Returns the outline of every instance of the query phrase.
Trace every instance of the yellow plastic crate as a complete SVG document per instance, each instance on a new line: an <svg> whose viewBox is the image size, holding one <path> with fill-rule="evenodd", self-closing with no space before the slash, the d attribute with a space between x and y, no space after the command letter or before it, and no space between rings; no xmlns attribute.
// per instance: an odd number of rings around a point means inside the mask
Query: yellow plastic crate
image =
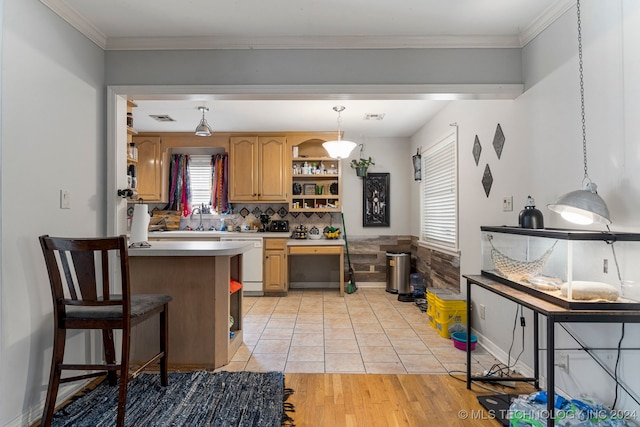
<svg viewBox="0 0 640 427"><path fill-rule="evenodd" d="M453 295L452 291L448 289L444 288L427 288L426 292L427 306L427 316L429 325L436 329L437 329L436 320L436 314L437 302L441 301L441 297L445 298Z"/></svg>
<svg viewBox="0 0 640 427"><path fill-rule="evenodd" d="M438 299L438 295L451 295L451 291L447 289L435 288L428 288L426 293L427 305L427 316L429 325L436 329L436 303Z"/></svg>
<svg viewBox="0 0 640 427"><path fill-rule="evenodd" d="M436 321L442 322L447 321L451 319L464 317L466 320L466 301L459 301L444 303L438 300L435 305L435 312L434 317Z"/></svg>
<svg viewBox="0 0 640 427"><path fill-rule="evenodd" d="M466 312L467 304L465 298L462 294L434 294L430 306L432 308L433 324L432 324L441 336L445 338L449 338L452 331L464 330L467 319Z"/></svg>
<svg viewBox="0 0 640 427"><path fill-rule="evenodd" d="M466 328L466 315L459 318L450 319L443 322L439 322L436 320L434 320L435 328L441 337L448 339L451 337L451 332L462 331Z"/></svg>
<svg viewBox="0 0 640 427"><path fill-rule="evenodd" d="M431 313L427 312L427 316L429 325L433 327L434 328L436 328L436 323L434 315L434 313Z"/></svg>
<svg viewBox="0 0 640 427"><path fill-rule="evenodd" d="M434 319L435 328L441 336L448 339L452 332L460 331L464 331L466 328L466 314L465 316L458 317L440 322Z"/></svg>

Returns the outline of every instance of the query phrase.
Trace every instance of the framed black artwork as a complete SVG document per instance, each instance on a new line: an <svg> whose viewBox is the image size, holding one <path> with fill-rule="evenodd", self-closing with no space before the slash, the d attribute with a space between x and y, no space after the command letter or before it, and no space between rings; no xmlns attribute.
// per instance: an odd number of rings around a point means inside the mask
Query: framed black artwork
<svg viewBox="0 0 640 427"><path fill-rule="evenodd" d="M368 173L363 180L363 227L386 227L390 226L390 217L389 213L390 207L389 201L390 181L390 173Z"/></svg>

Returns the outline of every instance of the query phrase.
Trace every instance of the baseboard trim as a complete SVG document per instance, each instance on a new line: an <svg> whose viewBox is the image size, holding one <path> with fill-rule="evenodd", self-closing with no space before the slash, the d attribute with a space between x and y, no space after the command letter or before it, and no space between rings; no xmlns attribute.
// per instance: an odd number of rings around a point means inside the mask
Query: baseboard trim
<svg viewBox="0 0 640 427"><path fill-rule="evenodd" d="M43 400L36 406L32 408L26 413L20 415L7 423L4 427L20 427L29 426L42 419L45 401ZM60 388L56 402L56 407L58 407L90 384L91 380L87 381L75 383L73 387L68 387Z"/></svg>

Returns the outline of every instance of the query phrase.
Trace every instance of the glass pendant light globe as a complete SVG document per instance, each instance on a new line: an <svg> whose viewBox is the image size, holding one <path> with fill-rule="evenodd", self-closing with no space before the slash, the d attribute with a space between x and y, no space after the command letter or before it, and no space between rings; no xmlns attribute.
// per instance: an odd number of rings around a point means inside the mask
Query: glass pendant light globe
<svg viewBox="0 0 640 427"><path fill-rule="evenodd" d="M336 106L332 109L338 113L338 139L336 140L327 141L322 144L325 149L328 153L329 157L336 159L343 159L349 157L350 153L357 145L355 142L344 140L341 139L341 132L340 128L341 122L341 117L340 113L346 108L343 106Z"/></svg>
<svg viewBox="0 0 640 427"><path fill-rule="evenodd" d="M322 144L325 149L328 153L330 158L339 159L348 158L351 152L357 145L355 142L344 140L338 139L340 140L327 141Z"/></svg>

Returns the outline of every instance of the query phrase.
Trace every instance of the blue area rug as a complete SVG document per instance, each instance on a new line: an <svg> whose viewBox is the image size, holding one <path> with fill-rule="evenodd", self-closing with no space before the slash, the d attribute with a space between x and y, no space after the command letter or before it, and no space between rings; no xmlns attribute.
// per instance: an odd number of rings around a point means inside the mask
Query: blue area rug
<svg viewBox="0 0 640 427"><path fill-rule="evenodd" d="M196 371L185 373L169 373L169 386L161 387L159 374L142 374L129 384L125 425L131 426L270 426L293 425L292 420L285 412L285 405L288 412L294 411L292 405L285 402L293 391L284 388L284 374L280 372L257 373L253 372L215 372ZM118 387L109 385L104 381L94 389L79 397L56 413L53 420L52 426L94 427L115 425L117 414L117 403Z"/></svg>

